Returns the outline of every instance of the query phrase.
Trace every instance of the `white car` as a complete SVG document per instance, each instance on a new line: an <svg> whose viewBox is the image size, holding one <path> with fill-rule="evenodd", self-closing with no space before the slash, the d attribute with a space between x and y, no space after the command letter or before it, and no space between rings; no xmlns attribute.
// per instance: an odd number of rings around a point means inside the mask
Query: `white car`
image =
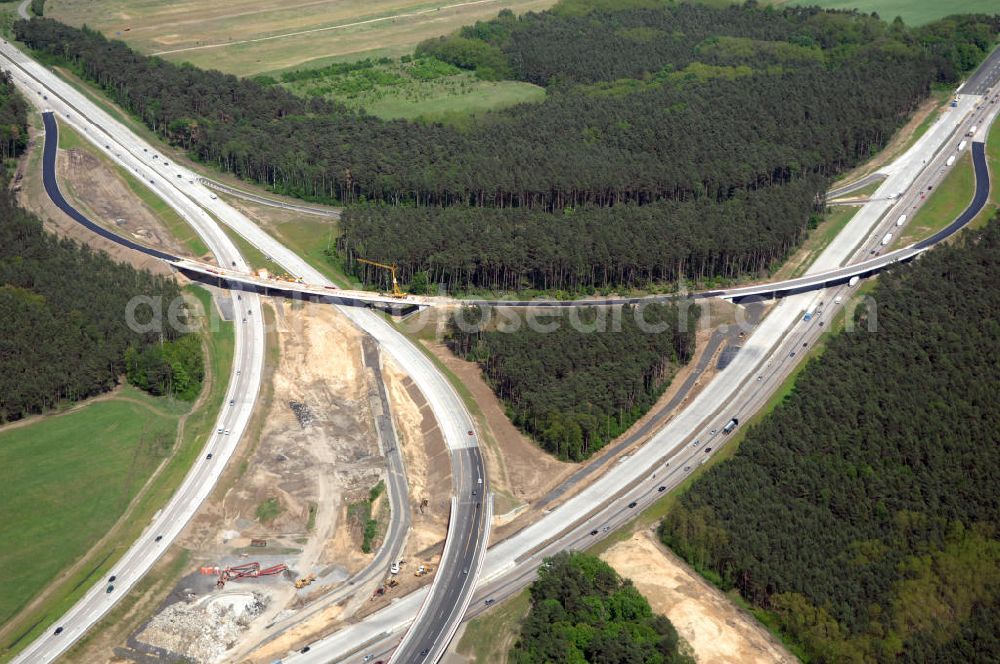
<svg viewBox="0 0 1000 664"><path fill-rule="evenodd" d="M229 429L225 429L224 433L225 435L229 435L230 434L230 430Z"/></svg>
<svg viewBox="0 0 1000 664"><path fill-rule="evenodd" d="M222 427L219 427L217 431L218 434L222 434L224 430Z"/></svg>
<svg viewBox="0 0 1000 664"><path fill-rule="evenodd" d="M398 562L393 562L390 567L390 573L394 575L398 574L400 570L400 567Z"/></svg>

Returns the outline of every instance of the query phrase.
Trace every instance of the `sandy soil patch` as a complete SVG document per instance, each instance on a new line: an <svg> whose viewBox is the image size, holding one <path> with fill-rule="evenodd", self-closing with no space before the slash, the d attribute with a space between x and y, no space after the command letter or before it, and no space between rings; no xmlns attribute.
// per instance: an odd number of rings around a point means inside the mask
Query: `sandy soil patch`
<svg viewBox="0 0 1000 664"><path fill-rule="evenodd" d="M79 148L60 152L57 161L58 178L63 188L92 220L123 236L148 246L172 252L183 252L182 248L162 226L156 216L143 201L133 194L121 177L103 162L88 152Z"/></svg>
<svg viewBox="0 0 1000 664"><path fill-rule="evenodd" d="M473 398L483 412L492 438L483 447L492 490L510 494L515 500L515 504L507 506L514 509L518 503L530 503L545 493L577 468L578 464L560 461L542 450L538 445L514 426L506 415L501 403L484 379L478 365L455 357L445 345L440 343L428 343L427 345L472 393ZM498 516L504 513L503 505L498 505Z"/></svg>
<svg viewBox="0 0 1000 664"><path fill-rule="evenodd" d="M383 372L398 438L402 449L410 496L412 524L403 555L413 561L412 566L422 563L436 564L445 535L450 511L451 485L451 459L440 430L428 404L414 384L390 358L383 354Z"/></svg>
<svg viewBox="0 0 1000 664"><path fill-rule="evenodd" d="M210 618L238 623L223 630L254 641L264 637L264 627L286 609L303 606L309 598L335 586L368 563L372 555L360 552L361 531L346 527L346 504L361 498L383 477L385 463L379 452L368 399L369 386L361 364L361 334L331 306L271 299L275 311L274 324L280 359L268 381L272 394L259 419L259 436L249 435L246 444L250 451L229 488L202 508L179 542L191 551L191 573L200 565L223 566L258 561L262 567L283 563L290 568L284 575L226 584L225 591L258 591L266 598L263 610L251 617L232 612ZM191 640L203 640L203 647L195 646L198 662L225 659L211 645L213 632L195 628L206 609L193 611L182 612L185 625L190 622ZM181 581L186 602L217 595L213 577L192 574ZM147 630L137 640L169 648L184 641L184 624L181 631ZM272 519L259 519L258 508L268 500L276 501L278 514ZM292 582L311 573L318 579L299 591ZM266 539L266 547L251 547L251 539Z"/></svg>
<svg viewBox="0 0 1000 664"><path fill-rule="evenodd" d="M633 534L630 539L613 546L601 556L623 576L631 579L637 588L647 599L655 612L666 616L691 647L697 661L715 664L791 664L797 661L771 634L750 616L730 602L725 595L705 581L658 541L650 529Z"/></svg>

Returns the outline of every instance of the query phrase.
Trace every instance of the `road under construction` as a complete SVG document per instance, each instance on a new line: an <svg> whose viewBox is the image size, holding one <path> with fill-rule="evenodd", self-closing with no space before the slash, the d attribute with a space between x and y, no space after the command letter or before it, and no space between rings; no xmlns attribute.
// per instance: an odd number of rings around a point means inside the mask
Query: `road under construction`
<svg viewBox="0 0 1000 664"><path fill-rule="evenodd" d="M979 110L977 95L963 95L958 107L938 132L915 152L883 186L896 186L904 180L907 197L850 225L820 257L806 277L787 282L691 294L695 297L749 298L754 297L786 297L753 332L737 359L718 375L691 404L637 452L542 519L485 552L492 507L486 492L485 475L472 420L450 390L439 400L428 398L442 427L454 463L454 499L445 552L433 586L411 594L360 622L304 648L292 661L329 662L355 655L360 647L395 651L398 661L414 661L411 651L427 661L439 659L474 597L501 598L528 580L544 555L592 541L590 533L607 529L630 518L636 505L646 505L656 497L656 484L673 487L691 472L683 451L692 436L714 437L718 429L737 416L744 419L765 401L796 361L787 348L811 343L820 332L814 321L802 321L801 310L812 310L818 297L836 298L811 290L834 289L838 294L853 277L868 275L914 257L964 226L982 207L989 190L983 140L997 108ZM422 307L466 302L444 298L397 297L362 291L337 291L310 266L211 196L196 190L184 195L226 220L249 241L270 254L295 277L286 282L253 275L241 264L234 270L167 256L160 256L185 273L241 289L268 294L302 293L342 304ZM961 132L972 118L980 128L971 145L978 187L972 205L945 230L921 242L874 259L864 259L872 237L880 237L885 220L893 218L898 206L918 207L925 182L938 182L951 165L943 166L956 130ZM60 641L44 636L38 639L15 661L51 661L106 613L113 600L97 607L89 596L82 608L73 607L73 633ZM393 339L382 322L363 319L357 307L343 307L343 312L386 346L410 370L421 389L435 394L435 368L427 369L411 356L412 347ZM86 119L74 118L85 129L106 137L132 154L141 142L119 126L104 128L111 123L83 100L74 98L57 109L65 118L84 109ZM571 306L641 302L647 298L609 298L601 300L559 301L473 301L498 306ZM28 69L22 55L5 47L4 54L28 75L20 81L25 87L40 86L70 96L43 72ZM251 563L218 569L220 582L285 573ZM137 579L157 557L157 552L130 571ZM648 474L660 469L661 477L653 482ZM155 193L166 195L154 182ZM404 629L403 646L396 646Z"/></svg>

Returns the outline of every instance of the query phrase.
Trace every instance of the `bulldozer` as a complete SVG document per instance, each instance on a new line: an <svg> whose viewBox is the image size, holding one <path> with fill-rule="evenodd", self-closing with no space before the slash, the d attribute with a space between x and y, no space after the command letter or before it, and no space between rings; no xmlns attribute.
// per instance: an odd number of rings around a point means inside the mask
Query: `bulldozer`
<svg viewBox="0 0 1000 664"><path fill-rule="evenodd" d="M311 584L316 578L316 573L311 573L303 577L296 580L294 584L296 589L300 589L305 587Z"/></svg>

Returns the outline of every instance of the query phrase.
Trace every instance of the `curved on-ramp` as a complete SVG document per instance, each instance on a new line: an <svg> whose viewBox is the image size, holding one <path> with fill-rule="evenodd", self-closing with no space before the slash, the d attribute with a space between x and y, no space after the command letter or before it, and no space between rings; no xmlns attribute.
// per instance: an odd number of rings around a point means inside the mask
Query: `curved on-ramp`
<svg viewBox="0 0 1000 664"><path fill-rule="evenodd" d="M163 554L214 488L228 459L232 456L247 425L258 395L263 373L264 333L259 297L249 292L240 304L256 314L247 325L234 325L235 342L233 363L224 400L228 405L219 414L214 428L225 433L209 433L198 458L188 470L178 488L141 534L111 567L115 580L113 588L109 592L102 583L95 584L58 619L59 634L51 629L35 637L12 661L19 663L49 662L57 658L115 606L118 601L140 580ZM76 221L107 238L136 250L162 258L169 255L132 242L92 223L70 205L61 194L55 178L58 135L58 127L51 113L44 113L45 141L43 156L43 176L46 192L59 207ZM196 226L196 230L219 260L241 265L244 261L229 238Z"/></svg>

